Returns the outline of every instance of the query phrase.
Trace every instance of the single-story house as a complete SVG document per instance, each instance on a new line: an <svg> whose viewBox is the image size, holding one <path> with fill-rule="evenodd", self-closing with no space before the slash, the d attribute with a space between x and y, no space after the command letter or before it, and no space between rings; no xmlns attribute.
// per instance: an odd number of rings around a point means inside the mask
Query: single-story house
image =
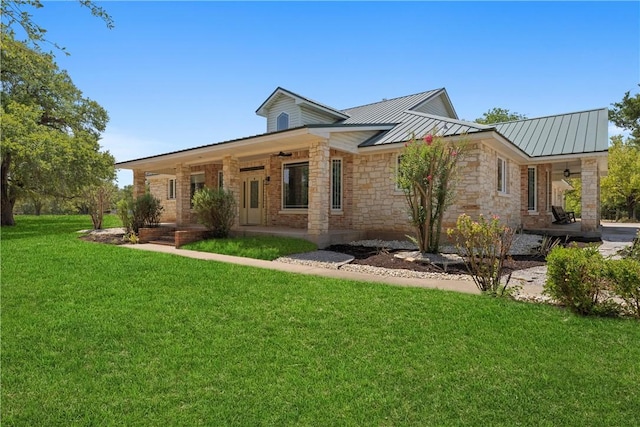
<svg viewBox="0 0 640 427"><path fill-rule="evenodd" d="M487 125L460 120L444 88L419 93L341 110L320 103L278 86L255 112L266 119L266 133L118 163L115 167L133 170L135 196L143 194L146 184L164 206L162 221L184 226L195 223L190 197L201 187L223 187L232 191L239 205L235 229L251 226L278 229L289 228L306 229L307 237L323 246L332 243L331 232L350 230L365 238L403 236L412 232L408 217L405 197L396 184L397 165L406 141L414 134L420 136L433 132L454 141L464 137L469 149L461 162L455 202L444 215L444 228L452 226L460 214L479 215L497 215L509 225L526 229L542 229L554 223L551 206L561 201L561 192L568 187L565 177L581 177L582 201L581 232L598 233L600 225L599 179L607 171L608 125L607 108Z"/></svg>

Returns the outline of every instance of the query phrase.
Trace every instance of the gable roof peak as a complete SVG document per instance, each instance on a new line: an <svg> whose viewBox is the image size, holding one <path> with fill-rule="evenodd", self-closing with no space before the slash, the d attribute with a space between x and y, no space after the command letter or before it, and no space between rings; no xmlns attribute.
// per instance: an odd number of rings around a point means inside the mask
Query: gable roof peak
<svg viewBox="0 0 640 427"><path fill-rule="evenodd" d="M345 119L349 117L349 115L341 111L334 108L311 99L298 94L282 87L278 86L264 102L260 105L255 113L262 116L266 116L268 107L279 95L289 96L295 100L296 104L305 104L310 107L330 114L340 119Z"/></svg>

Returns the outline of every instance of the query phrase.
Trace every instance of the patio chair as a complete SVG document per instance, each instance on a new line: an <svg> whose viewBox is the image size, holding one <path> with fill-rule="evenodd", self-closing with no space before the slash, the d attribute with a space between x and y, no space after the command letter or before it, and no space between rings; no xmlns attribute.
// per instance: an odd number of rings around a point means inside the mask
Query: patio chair
<svg viewBox="0 0 640 427"><path fill-rule="evenodd" d="M555 224L568 224L576 221L575 214L573 211L565 211L562 207L558 206L552 206L552 211L555 221L552 222Z"/></svg>

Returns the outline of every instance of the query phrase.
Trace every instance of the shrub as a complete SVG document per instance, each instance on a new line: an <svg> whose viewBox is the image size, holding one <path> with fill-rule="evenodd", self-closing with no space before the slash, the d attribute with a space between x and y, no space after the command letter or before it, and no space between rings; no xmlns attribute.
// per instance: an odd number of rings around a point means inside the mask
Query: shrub
<svg viewBox="0 0 640 427"><path fill-rule="evenodd" d="M605 260L598 250L596 246L591 246L581 249L574 246L569 248L555 247L547 258L547 280L544 286L544 293L558 301L572 311L579 314L596 314L608 306L606 293L608 286Z"/></svg>
<svg viewBox="0 0 640 427"><path fill-rule="evenodd" d="M236 203L232 192L222 189L212 189L206 187L197 191L193 197L193 207L199 222L205 226L215 238L223 237L227 237L236 217Z"/></svg>
<svg viewBox="0 0 640 427"><path fill-rule="evenodd" d="M160 221L160 217L163 209L159 200L149 193L145 193L144 195L140 196L132 202L122 199L117 203L118 215L128 235L132 233L137 234L140 228L147 227L157 227Z"/></svg>
<svg viewBox="0 0 640 427"><path fill-rule="evenodd" d="M537 255L546 258L551 252L555 248L562 245L562 239L548 235L544 235L541 241L540 246L536 248L535 253ZM568 236L565 237L565 243L568 239Z"/></svg>
<svg viewBox="0 0 640 427"><path fill-rule="evenodd" d="M458 219L455 228L448 230L448 235L452 238L461 255L465 257L465 263L476 285L481 291L494 295L504 295L508 284L508 279L500 289L502 271L505 259L513 241L514 230L500 223L499 218L495 216L490 220L486 220L481 214L478 221L472 221L468 215L462 214Z"/></svg>
<svg viewBox="0 0 640 427"><path fill-rule="evenodd" d="M631 246L620 251L620 253L624 258L633 259L640 262L640 229L633 241Z"/></svg>
<svg viewBox="0 0 640 427"><path fill-rule="evenodd" d="M618 260L607 260L607 273L611 280L612 291L618 296L625 301L627 309L636 317L640 318L640 262L633 259L622 259Z"/></svg>
<svg viewBox="0 0 640 427"><path fill-rule="evenodd" d="M132 231L132 217L129 212L130 204L126 199L122 199L117 202L116 207L118 216L122 223L123 228L125 228L126 232L129 233Z"/></svg>

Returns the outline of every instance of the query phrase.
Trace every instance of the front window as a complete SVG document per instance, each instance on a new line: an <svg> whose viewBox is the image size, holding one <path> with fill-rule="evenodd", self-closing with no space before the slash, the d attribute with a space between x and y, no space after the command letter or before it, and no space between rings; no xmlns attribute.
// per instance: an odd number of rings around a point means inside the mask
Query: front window
<svg viewBox="0 0 640 427"><path fill-rule="evenodd" d="M175 199L176 197L176 180L174 179L169 179L168 184L168 194L167 199Z"/></svg>
<svg viewBox="0 0 640 427"><path fill-rule="evenodd" d="M191 175L190 188L190 199L192 200L195 193L197 191L203 188L204 188L205 180L205 175L203 174L194 174L196 175Z"/></svg>
<svg viewBox="0 0 640 427"><path fill-rule="evenodd" d="M498 157L497 160L497 191L503 193L507 193L507 163L505 159Z"/></svg>
<svg viewBox="0 0 640 427"><path fill-rule="evenodd" d="M528 201L528 211L537 211L537 197L536 169L535 167L528 167L527 180L527 189L528 193L527 197Z"/></svg>
<svg viewBox="0 0 640 427"><path fill-rule="evenodd" d="M331 210L342 210L342 159L332 159L331 192Z"/></svg>
<svg viewBox="0 0 640 427"><path fill-rule="evenodd" d="M309 162L301 162L299 163L291 163L283 165L283 209L304 209L308 208Z"/></svg>
<svg viewBox="0 0 640 427"><path fill-rule="evenodd" d="M278 115L277 120L277 131L289 129L289 116L287 113L283 112Z"/></svg>

